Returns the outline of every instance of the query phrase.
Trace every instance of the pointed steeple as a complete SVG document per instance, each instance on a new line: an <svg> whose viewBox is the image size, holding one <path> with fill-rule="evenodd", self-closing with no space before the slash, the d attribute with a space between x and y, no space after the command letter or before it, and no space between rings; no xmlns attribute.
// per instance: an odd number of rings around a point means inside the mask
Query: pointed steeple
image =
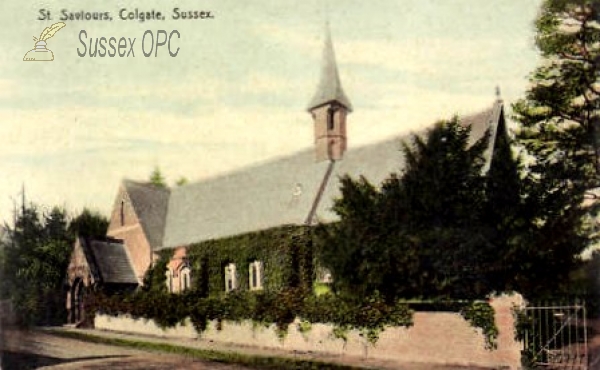
<svg viewBox="0 0 600 370"><path fill-rule="evenodd" d="M330 30L327 22L325 33L326 34L323 55L321 74L319 84L316 92L308 107L308 111L311 111L316 108L332 102L336 102L344 107L348 112L352 111L352 106L344 92L340 81Z"/></svg>

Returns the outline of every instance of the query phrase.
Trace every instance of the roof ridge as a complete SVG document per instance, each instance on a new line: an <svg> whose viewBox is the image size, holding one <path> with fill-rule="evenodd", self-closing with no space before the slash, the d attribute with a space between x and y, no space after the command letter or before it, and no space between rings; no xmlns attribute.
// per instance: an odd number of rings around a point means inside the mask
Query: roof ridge
<svg viewBox="0 0 600 370"><path fill-rule="evenodd" d="M147 182L136 180L125 178L123 178L122 181L123 184L128 185L140 186L149 189L160 191L170 192L171 188L167 186L160 186L156 185L151 182L147 181Z"/></svg>
<svg viewBox="0 0 600 370"><path fill-rule="evenodd" d="M272 163L288 159L308 152L312 152L312 148L308 147L294 151L294 152L272 157L251 163L246 166L240 167L221 173L190 182L190 183L169 189L175 191L182 190L203 183L233 176L239 173L244 173L253 169ZM351 151L360 150L360 149L378 145L385 142L396 140L405 136L405 135L422 134L426 133L426 129L433 125L433 124L418 130L413 130L407 131L401 134L397 134L372 142L360 145L348 150ZM458 116L461 123L464 119L474 118L485 113L492 114L497 109L498 105L502 106L502 102L496 100L492 106L474 113L462 116Z"/></svg>

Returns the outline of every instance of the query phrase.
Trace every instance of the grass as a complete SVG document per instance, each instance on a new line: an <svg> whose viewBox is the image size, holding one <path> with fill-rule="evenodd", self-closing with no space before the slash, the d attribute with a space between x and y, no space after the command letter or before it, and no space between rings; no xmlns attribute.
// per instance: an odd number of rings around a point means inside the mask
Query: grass
<svg viewBox="0 0 600 370"><path fill-rule="evenodd" d="M242 365L258 369L296 369L300 370L309 369L338 370L355 370L361 368L344 365L328 363L316 360L291 358L270 356L250 355L231 352L192 348L164 343L147 342L139 340L135 340L120 338L112 338L94 335L88 333L70 332L58 330L46 330L43 332L58 336L90 342L157 352L189 356L195 358L208 361Z"/></svg>

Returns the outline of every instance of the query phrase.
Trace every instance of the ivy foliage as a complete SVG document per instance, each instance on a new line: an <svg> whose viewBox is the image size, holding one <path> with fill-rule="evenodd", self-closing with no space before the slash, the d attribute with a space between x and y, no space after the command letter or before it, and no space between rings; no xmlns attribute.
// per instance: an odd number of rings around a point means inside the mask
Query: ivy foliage
<svg viewBox="0 0 600 370"><path fill-rule="evenodd" d="M224 293L224 282L208 279L208 284L214 284L209 294L197 288L203 286L202 277L196 279L194 288L179 294L167 293L164 277L172 251L163 251L159 258L146 274L144 288L135 293L120 295L108 295L98 292L91 295L88 301L88 312L98 312L110 315L128 314L135 318L153 319L162 328L172 327L183 322L189 317L197 331L201 333L207 329L209 322L216 321L218 328L223 321L238 322L249 320L258 325L267 327L274 324L279 338L284 338L291 323L299 317L305 329L313 323L329 323L344 331L355 329L360 330L372 344L377 341L379 333L387 326L412 326L412 313L407 304L397 301L390 305L376 292L366 300L327 294L315 296L305 283L313 281L310 234L303 229L286 227L242 236L198 245L190 250L188 256L193 267L195 261L202 261L207 264L208 255L218 246L231 246L212 256L215 261L208 265L219 277L223 276L221 265L228 261L239 262L262 257L268 262L270 257L276 259L270 263L285 261L286 265L273 276L266 274L265 281L269 276L271 285L265 284L269 288L253 292L243 288ZM295 253L271 254L251 242L271 240L268 235L275 235L285 245L283 251L289 252L293 244ZM244 245L248 247L236 256L227 252L236 252L235 245ZM197 273L202 273L202 266Z"/></svg>
<svg viewBox="0 0 600 370"><path fill-rule="evenodd" d="M191 292L180 294L161 293L154 290L142 291L134 294L122 296L117 295L109 296L97 293L91 297L89 310L115 316L127 314L135 318L153 319L161 328L173 327L189 318L199 334L207 330L209 322L216 322L219 330L224 321L233 322L252 321L255 325L268 327L274 323L277 334L282 340L295 319L299 320L297 327L304 336L310 330L313 323L333 324L332 335L336 338L346 341L349 330L357 330L372 345L376 344L380 334L388 327L412 327L414 311L440 311L458 312L475 328L480 328L485 338L487 350L497 349L498 330L495 324L493 308L486 302L445 301L426 304L398 300L392 304L385 301L380 294L376 292L365 300L359 300L332 294L315 295L303 295L304 291L299 288L288 288L277 292L260 291L256 292L240 291L224 295L199 298Z"/></svg>
<svg viewBox="0 0 600 370"><path fill-rule="evenodd" d="M207 294L195 288L179 294L167 293L164 275L173 251L162 251L159 259L146 273L144 289L132 294L110 296L97 292L89 301L88 312L99 312L111 315L128 314L135 318L153 319L162 328L173 327L189 318L199 334L206 330L209 322L216 322L218 330L224 321L232 322L251 321L256 325L268 327L274 324L277 335L283 340L290 325L297 318L301 334L306 334L314 323L333 324L332 336L346 341L349 330L358 330L368 343L375 344L386 327L409 327L413 325L412 317L414 310L462 312L465 319L474 326L481 327L489 343L493 343L497 334L494 323L493 310L480 304L473 307L463 301L422 303L399 300L388 301L377 291L363 298L356 295L343 295L328 293L316 295L301 282L314 280L311 273L303 277L301 273L288 272L285 276L292 282L301 281L297 286L288 285L255 291L240 289L224 294L222 282L216 282L218 291ZM312 255L310 251L312 237L307 229L282 229L274 229L270 231L284 240L286 234L299 257L288 256L291 268L303 271L302 263L292 264L293 258L309 260ZM265 232L231 239L225 245L255 238L260 241L270 233ZM241 260L257 254L246 252ZM194 262L198 255L192 254L190 258ZM195 280L200 286L202 280ZM205 261L207 256L200 255Z"/></svg>
<svg viewBox="0 0 600 370"><path fill-rule="evenodd" d="M231 262L236 265L237 272L238 290L244 291L249 289L249 266L252 261L261 261L263 266L263 291L277 291L287 287L301 287L307 290L312 289L313 276L312 233L310 229L302 226L283 226L275 228L215 240L211 240L192 245L187 249L187 258L191 266L194 283L193 288L198 296L219 295L225 293L224 267Z"/></svg>
<svg viewBox="0 0 600 370"><path fill-rule="evenodd" d="M144 277L143 285L142 290L147 292L150 291L158 293L166 293L167 291L166 281L165 281L168 263L172 254L172 250L163 250L158 252L159 257L157 261L148 269Z"/></svg>
<svg viewBox="0 0 600 370"><path fill-rule="evenodd" d="M274 323L279 338L284 338L291 323L298 317L306 329L309 324L319 323L330 324L345 330L356 329L365 335L368 341L374 344L386 326L403 326L408 327L412 325L412 313L407 304L399 301L392 305L387 304L379 294L375 294L366 301L351 300L330 294L315 296L305 296L301 288L287 288L279 291L261 291L257 292L239 291L224 295L199 298L190 292L183 294L171 294L148 290L129 295L117 295L109 296L99 293L92 296L89 302L91 311L111 315L129 314L134 318L152 319L163 328L171 327L184 322L188 316L199 334L206 330L210 321L216 321L218 327L223 321L236 322L249 320L258 325L267 327Z"/></svg>
<svg viewBox="0 0 600 370"><path fill-rule="evenodd" d="M461 314L474 328L480 328L484 335L487 349L497 349L497 339L499 332L495 324L495 314L494 310L487 302L475 301L459 310Z"/></svg>

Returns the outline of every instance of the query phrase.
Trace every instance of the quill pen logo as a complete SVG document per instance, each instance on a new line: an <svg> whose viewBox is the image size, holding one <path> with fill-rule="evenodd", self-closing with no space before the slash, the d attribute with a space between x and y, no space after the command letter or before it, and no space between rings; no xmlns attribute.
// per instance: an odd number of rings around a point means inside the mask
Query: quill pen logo
<svg viewBox="0 0 600 370"><path fill-rule="evenodd" d="M45 28L42 32L39 38L33 37L34 41L36 41L34 49L27 52L22 61L53 61L54 57L52 51L46 48L47 42L45 41L52 37L55 33L67 25L61 21L50 26Z"/></svg>

